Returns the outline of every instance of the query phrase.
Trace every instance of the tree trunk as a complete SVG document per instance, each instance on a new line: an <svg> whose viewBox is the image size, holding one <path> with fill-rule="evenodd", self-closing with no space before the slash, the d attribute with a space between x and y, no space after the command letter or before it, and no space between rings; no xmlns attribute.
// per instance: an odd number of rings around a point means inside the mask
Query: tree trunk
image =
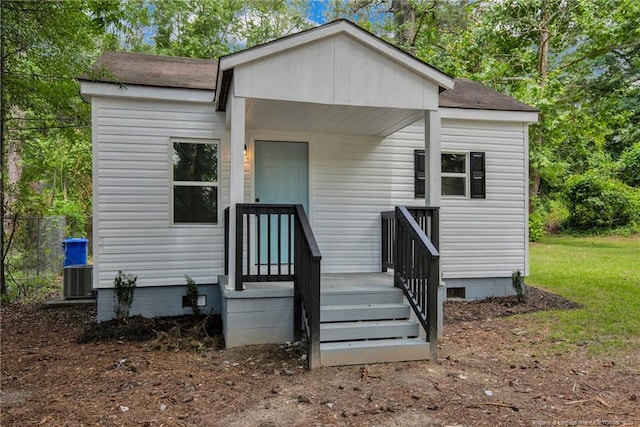
<svg viewBox="0 0 640 427"><path fill-rule="evenodd" d="M539 40L537 52L538 60L538 64L537 68L540 88L544 89L548 80L549 60L549 52L551 36L551 32L548 27L550 18L548 10L543 3L541 11L541 19L539 33ZM541 176L539 168L530 168L529 199L531 201L539 194L541 182ZM535 140L538 150L541 150L544 145L544 134L540 132ZM544 118L542 111L539 116L539 123L543 123ZM532 212L534 208L530 201L529 211Z"/></svg>
<svg viewBox="0 0 640 427"><path fill-rule="evenodd" d="M411 44L414 39L415 23L415 11L411 5L410 5L408 0L392 0L391 9L394 15L394 19L397 27L396 32L396 38L400 46L410 49L410 53L414 54Z"/></svg>
<svg viewBox="0 0 640 427"><path fill-rule="evenodd" d="M11 108L11 114L15 119L17 129L7 133L4 127L6 118L6 107L3 102L2 109L2 143L3 149L2 158L3 162L2 169L3 174L2 179L2 243L1 260L2 266L0 276L0 294L5 295L7 291L5 271L5 261L11 245L11 238L6 242L6 236L13 236L16 225L17 217L15 214L12 219L8 218L9 214L15 206L17 198L17 189L23 171L22 156L23 137L20 129L24 128L25 124L25 112L16 108ZM5 153L5 139L6 141L6 169L4 164ZM5 172L6 174L6 186L5 183Z"/></svg>

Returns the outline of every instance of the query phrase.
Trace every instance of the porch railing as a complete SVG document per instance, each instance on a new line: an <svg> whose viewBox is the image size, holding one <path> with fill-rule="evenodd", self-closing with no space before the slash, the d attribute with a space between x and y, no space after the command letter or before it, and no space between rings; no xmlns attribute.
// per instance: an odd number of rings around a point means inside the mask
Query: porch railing
<svg viewBox="0 0 640 427"><path fill-rule="evenodd" d="M320 270L321 254L303 205L259 204L237 204L236 209L236 262L234 267L235 287L237 291L242 291L244 282L294 281L294 332L296 340L301 340L303 331L306 331L309 347L309 364L311 368L319 366L320 360ZM225 273L228 274L229 213L228 207L225 211Z"/></svg>
<svg viewBox="0 0 640 427"><path fill-rule="evenodd" d="M382 251L382 271L386 272L388 268L394 269L395 232L396 211L386 211L381 213ZM426 235L435 247L439 249L439 208L429 207L406 207L407 210L415 220L420 228Z"/></svg>
<svg viewBox="0 0 640 427"><path fill-rule="evenodd" d="M394 283L396 287L402 289L409 303L426 333L426 339L430 344L431 357L434 361L437 357L438 294L438 289L440 277L439 266L439 252L429 237L429 234L438 240L438 208L416 208L396 207L392 214L386 211L382 216L383 226L383 248L392 253L393 262L386 262L388 268L394 268ZM383 258L383 267L385 262Z"/></svg>

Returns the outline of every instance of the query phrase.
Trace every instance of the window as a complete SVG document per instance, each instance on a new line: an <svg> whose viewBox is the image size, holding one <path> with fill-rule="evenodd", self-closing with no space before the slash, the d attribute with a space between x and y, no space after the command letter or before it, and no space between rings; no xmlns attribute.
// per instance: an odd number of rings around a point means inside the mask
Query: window
<svg viewBox="0 0 640 427"><path fill-rule="evenodd" d="M173 210L173 223L178 224L218 224L218 169L219 145L217 141L172 140Z"/></svg>
<svg viewBox="0 0 640 427"><path fill-rule="evenodd" d="M466 197L467 193L467 155L459 153L441 153L441 168L442 172L441 176L442 190L442 196L459 196Z"/></svg>
<svg viewBox="0 0 640 427"><path fill-rule="evenodd" d="M468 153L441 153L441 170L442 196L452 196L476 198L486 198L485 175L485 153L481 152L472 152ZM416 198L425 197L425 150L415 150L414 155L414 192Z"/></svg>

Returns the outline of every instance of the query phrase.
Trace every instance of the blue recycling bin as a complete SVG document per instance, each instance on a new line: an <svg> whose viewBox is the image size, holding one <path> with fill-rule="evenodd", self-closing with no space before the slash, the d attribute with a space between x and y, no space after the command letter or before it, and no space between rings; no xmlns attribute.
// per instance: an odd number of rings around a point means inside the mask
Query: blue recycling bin
<svg viewBox="0 0 640 427"><path fill-rule="evenodd" d="M64 265L66 267L70 265L86 265L88 256L88 239L84 238L69 238L62 241L62 245L65 256Z"/></svg>

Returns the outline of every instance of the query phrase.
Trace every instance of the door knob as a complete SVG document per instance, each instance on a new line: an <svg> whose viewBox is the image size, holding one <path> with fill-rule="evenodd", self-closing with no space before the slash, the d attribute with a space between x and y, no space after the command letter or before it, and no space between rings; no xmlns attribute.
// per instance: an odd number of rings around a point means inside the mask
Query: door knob
<svg viewBox="0 0 640 427"><path fill-rule="evenodd" d="M256 203L259 203L260 201L259 197L258 199L257 197L255 200Z"/></svg>

